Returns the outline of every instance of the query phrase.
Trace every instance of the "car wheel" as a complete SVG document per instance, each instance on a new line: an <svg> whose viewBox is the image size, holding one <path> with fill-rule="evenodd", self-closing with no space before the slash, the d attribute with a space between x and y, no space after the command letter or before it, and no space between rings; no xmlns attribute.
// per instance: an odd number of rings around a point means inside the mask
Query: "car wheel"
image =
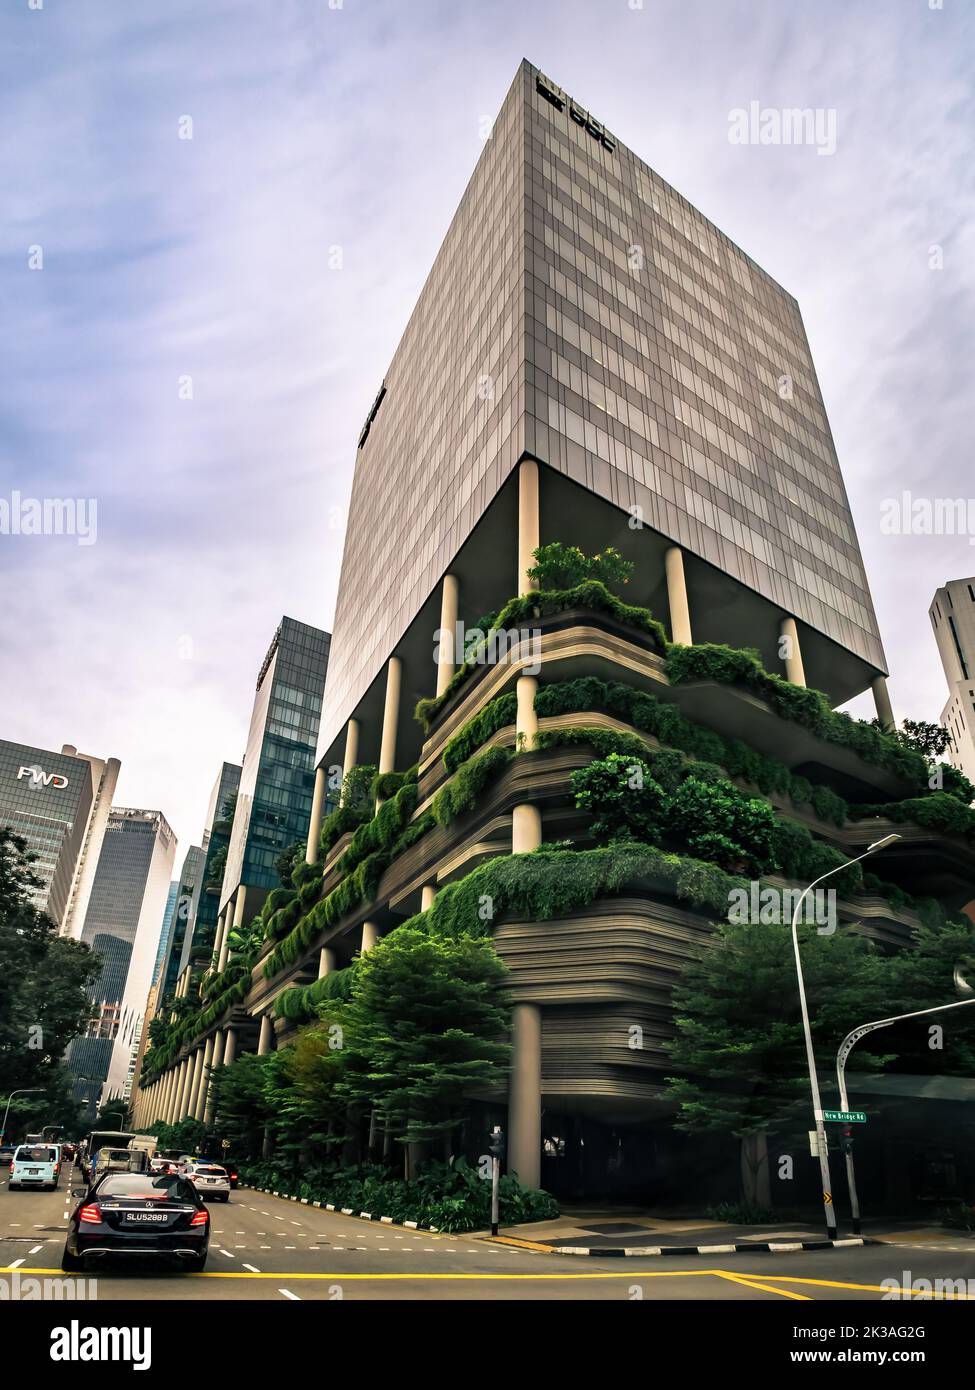
<svg viewBox="0 0 975 1390"><path fill-rule="evenodd" d="M222 1194L221 1200L225 1203L229 1202L229 1193L227 1194Z"/></svg>
<svg viewBox="0 0 975 1390"><path fill-rule="evenodd" d="M188 1272L202 1272L205 1266L207 1257L205 1254L185 1261L183 1265L183 1269Z"/></svg>
<svg viewBox="0 0 975 1390"><path fill-rule="evenodd" d="M65 1272L78 1272L84 1269L84 1262L81 1257L71 1254L66 1246L61 1259L61 1269Z"/></svg>

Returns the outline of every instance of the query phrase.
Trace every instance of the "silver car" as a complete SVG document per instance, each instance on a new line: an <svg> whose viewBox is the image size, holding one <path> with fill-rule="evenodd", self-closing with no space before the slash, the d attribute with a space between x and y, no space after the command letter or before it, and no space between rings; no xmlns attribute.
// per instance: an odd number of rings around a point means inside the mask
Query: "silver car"
<svg viewBox="0 0 975 1390"><path fill-rule="evenodd" d="M203 1201L216 1200L229 1201L230 1191L230 1180L226 1169L216 1164L204 1161L181 1163L180 1172L194 1185Z"/></svg>

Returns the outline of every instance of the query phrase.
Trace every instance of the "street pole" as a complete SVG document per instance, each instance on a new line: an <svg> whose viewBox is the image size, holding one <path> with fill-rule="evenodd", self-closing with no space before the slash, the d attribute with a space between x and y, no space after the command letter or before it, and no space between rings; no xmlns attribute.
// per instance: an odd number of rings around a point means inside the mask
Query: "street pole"
<svg viewBox="0 0 975 1390"><path fill-rule="evenodd" d="M864 853L835 867L812 882L799 897L793 914L791 927L807 1063L817 1139L817 1145L820 1167L826 1234L827 1240L835 1240L837 1233L836 1215L833 1200L826 1133L811 1033L798 937L798 921L804 899L819 883L900 838L899 834L892 834L869 846Z"/></svg>
<svg viewBox="0 0 975 1390"><path fill-rule="evenodd" d="M492 1169L491 1174L492 1187L491 1200L491 1235L497 1237L499 1228L499 1189L501 1156L503 1148L502 1132L499 1126L495 1126L492 1131L491 1140Z"/></svg>
<svg viewBox="0 0 975 1390"><path fill-rule="evenodd" d="M836 1071L840 1101L840 1109L845 1112L849 1109L845 1077L845 1067L849 1056L857 1042L872 1031L891 1026L902 1021L975 1004L975 998L972 998L870 1022L853 1030L844 1038L837 1052ZM854 1234L860 1235L861 1231L861 1217L856 1183L851 1139L845 1154L846 1170ZM960 978L956 970L956 981Z"/></svg>
<svg viewBox="0 0 975 1390"><path fill-rule="evenodd" d="M5 1136L11 1101L17 1094L45 1094L44 1088L21 1088L11 1092L7 1099L2 1128L0 1128L0 1142L2 1142Z"/></svg>

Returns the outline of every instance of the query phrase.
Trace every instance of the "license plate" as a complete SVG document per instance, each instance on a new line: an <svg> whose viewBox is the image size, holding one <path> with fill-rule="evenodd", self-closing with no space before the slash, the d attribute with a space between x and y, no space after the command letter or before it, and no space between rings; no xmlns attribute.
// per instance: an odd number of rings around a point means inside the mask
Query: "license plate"
<svg viewBox="0 0 975 1390"><path fill-rule="evenodd" d="M169 1219L166 1213L155 1213L148 1212L144 1213L131 1213L125 1219L127 1224L166 1223Z"/></svg>
<svg viewBox="0 0 975 1390"><path fill-rule="evenodd" d="M40 1170L36 1168L32 1168L27 1170L28 1177L29 1176L39 1175Z"/></svg>

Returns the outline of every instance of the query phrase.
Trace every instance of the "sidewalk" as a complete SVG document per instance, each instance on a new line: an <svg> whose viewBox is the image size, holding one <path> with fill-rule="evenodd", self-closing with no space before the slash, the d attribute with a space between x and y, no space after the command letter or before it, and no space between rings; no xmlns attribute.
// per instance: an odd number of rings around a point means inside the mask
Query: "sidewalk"
<svg viewBox="0 0 975 1390"><path fill-rule="evenodd" d="M863 1236L853 1236L847 1219L841 1216L838 1240L828 1242L821 1222L784 1220L774 1225L743 1226L691 1217L662 1216L642 1208L600 1207L568 1208L557 1219L500 1228L498 1238L506 1244L558 1254L611 1256L686 1255L750 1251L775 1253L877 1243L929 1242L970 1243L975 1254L975 1237L915 1221L865 1221Z"/></svg>

